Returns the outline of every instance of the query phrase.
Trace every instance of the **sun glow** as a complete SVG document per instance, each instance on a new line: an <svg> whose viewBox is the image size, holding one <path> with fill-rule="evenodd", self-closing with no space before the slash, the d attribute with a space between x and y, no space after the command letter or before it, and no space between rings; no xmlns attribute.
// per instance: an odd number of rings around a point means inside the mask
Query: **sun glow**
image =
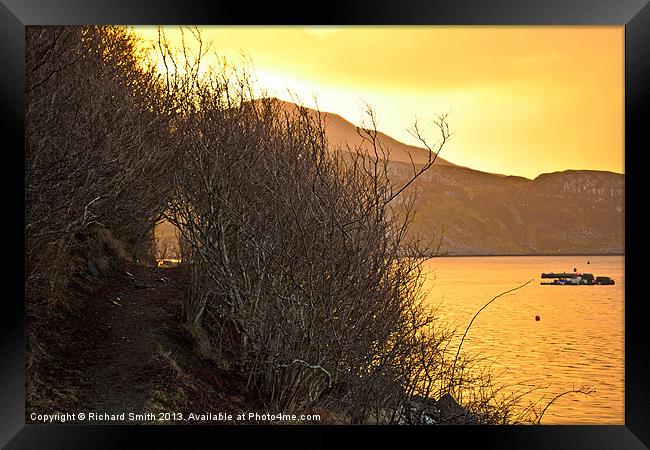
<svg viewBox="0 0 650 450"><path fill-rule="evenodd" d="M290 102L298 99L308 106L335 113L358 125L363 116L364 105L368 104L376 111L380 130L407 144L419 145L407 130L418 117L426 133L436 132L427 120L442 112L449 112L450 125L456 133L445 150L445 157L454 163L485 171L533 178L541 173L572 169L590 169L624 173L624 74L624 27L360 27L290 27L212 26L201 28L204 42L210 42L213 51L237 64L244 53L252 62L259 85L271 95ZM170 43L180 44L179 27L165 27ZM155 27L135 27L145 39L156 39ZM211 52L205 61L214 64L217 58Z"/></svg>

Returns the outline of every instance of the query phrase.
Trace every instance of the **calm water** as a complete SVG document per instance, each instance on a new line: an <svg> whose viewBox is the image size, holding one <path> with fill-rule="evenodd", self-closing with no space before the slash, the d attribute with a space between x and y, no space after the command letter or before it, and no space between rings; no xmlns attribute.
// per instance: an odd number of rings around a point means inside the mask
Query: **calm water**
<svg viewBox="0 0 650 450"><path fill-rule="evenodd" d="M480 313L470 329L462 350L496 360L494 368L500 374L498 381L511 384L550 386L544 395L549 400L565 390L586 385L597 391L590 396L569 394L557 400L544 414L542 424L624 424L624 256L600 256L536 257L470 257L436 258L426 262L428 301L441 306L440 315L445 321L456 325L461 336L474 314L494 296L520 285L534 277L533 282L519 290L499 298ZM613 286L540 286L542 272L572 272L574 267L583 272L612 277L617 283ZM545 393L533 393L537 398Z"/></svg>

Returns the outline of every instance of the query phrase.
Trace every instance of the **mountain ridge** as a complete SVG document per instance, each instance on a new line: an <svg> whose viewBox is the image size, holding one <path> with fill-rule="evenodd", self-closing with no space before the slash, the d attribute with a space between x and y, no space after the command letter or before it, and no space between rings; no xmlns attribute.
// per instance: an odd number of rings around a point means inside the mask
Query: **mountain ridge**
<svg viewBox="0 0 650 450"><path fill-rule="evenodd" d="M455 164L440 157L432 167L418 178L403 195L417 194L414 207L417 212L411 228L412 237L421 236L426 240L442 237L442 251L449 256L492 255L513 255L624 254L624 174L590 169L570 169L540 174L532 179L521 176L490 173ZM414 173L408 155L410 151L417 168L428 159L428 150L404 144L379 131L378 138L388 147L392 149L389 166L397 181L406 180ZM321 112L325 119L325 130L331 143L338 146L348 141L352 146L360 141L356 126L335 113ZM284 108L294 109L296 105L283 101ZM317 111L307 108L313 115Z"/></svg>

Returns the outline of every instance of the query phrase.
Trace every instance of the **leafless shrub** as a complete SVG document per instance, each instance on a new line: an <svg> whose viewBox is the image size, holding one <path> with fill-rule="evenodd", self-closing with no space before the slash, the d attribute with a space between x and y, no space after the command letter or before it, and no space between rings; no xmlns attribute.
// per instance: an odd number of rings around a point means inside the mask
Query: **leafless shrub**
<svg viewBox="0 0 650 450"><path fill-rule="evenodd" d="M80 267L71 267L72 255L83 256L90 238L100 229L111 233L112 239L123 243L127 254L143 262L153 260L153 226L164 209L170 194L170 178L182 137L176 114L178 101L176 93L168 90L142 52L134 35L127 28L98 26L28 26L26 30L26 112L25 207L26 267L25 290L31 339L29 344L36 361L39 346L35 345L47 328L39 325L62 301L70 298L66 290L71 278Z"/></svg>
<svg viewBox="0 0 650 450"><path fill-rule="evenodd" d="M27 88L26 123L26 186L27 288L44 285L49 289L50 299L56 298L57 280L65 281L65 274L57 273L58 266L51 261L64 258L76 243L75 235L94 224L110 230L125 243L130 251L142 260L151 250L153 225L164 207L169 185L167 179L175 159L174 134L169 132L173 125L172 102L164 101L161 85L152 71L143 66L134 37L125 28L103 27L28 27L26 52Z"/></svg>
<svg viewBox="0 0 650 450"><path fill-rule="evenodd" d="M391 179L387 151L377 139L376 127L359 130L371 151L361 148L329 149L322 116L299 106L296 111L286 111L279 102L268 98L254 99L251 78L245 71L216 72L197 85L194 108L184 117L189 135L179 170L175 172L174 195L166 217L182 231L184 268L189 278L183 316L188 325L200 326L206 320L220 333L215 339L267 404L285 411L303 410L315 402L336 396L339 407L347 408L353 421L365 421L372 409L395 406L402 369L398 362L410 356L418 342L416 337L430 321L420 295L422 248L406 239L406 231L413 214L410 201L395 205L393 201L416 178L434 164L436 155L450 135L444 117L440 117L441 142L426 165L413 168L413 178L398 184Z"/></svg>

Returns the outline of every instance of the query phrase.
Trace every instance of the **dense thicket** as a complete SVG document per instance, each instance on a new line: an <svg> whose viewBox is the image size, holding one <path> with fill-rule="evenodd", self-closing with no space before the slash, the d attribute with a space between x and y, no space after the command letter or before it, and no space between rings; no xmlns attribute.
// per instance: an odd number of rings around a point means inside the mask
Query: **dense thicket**
<svg viewBox="0 0 650 450"><path fill-rule="evenodd" d="M93 270L106 269L109 259L100 253L113 252L117 257L147 260L153 253L153 227L163 211L170 194L171 179L178 154L180 133L171 133L177 122L177 101L151 68L144 65L136 39L127 29L118 27L54 27L26 26L26 114L25 205L26 269L25 288L28 312L30 363L38 364L48 352L43 342L48 318L69 297L66 293L73 275L92 266Z"/></svg>
<svg viewBox="0 0 650 450"><path fill-rule="evenodd" d="M441 382L440 366L431 360L442 338L431 333L433 317L423 305L420 290L422 259L414 257L420 249L404 237L411 217L410 202L392 203L402 189L391 181L386 151L376 139L375 129L361 131L372 147L333 150L327 141L322 118L302 108L288 110L273 99L253 100L249 80L243 73L207 75L192 114L187 117L190 136L174 179L174 194L167 216L183 233L183 262L189 283L184 305L184 321L192 328L208 327L217 351L249 379L249 385L267 405L281 411L300 411L316 404L331 403L346 411L353 421L366 421L370 415L395 414L406 397ZM449 133L444 120L439 121L443 144ZM415 373L422 362L429 365L423 373Z"/></svg>
<svg viewBox="0 0 650 450"><path fill-rule="evenodd" d="M27 27L26 64L27 101L26 106L26 191L27 287L29 293L47 288L45 299L54 300L59 281L65 281L66 260L77 241L76 237L94 225L106 228L126 244L128 251L140 259L149 256L152 228L165 206L178 149L170 130L176 118L172 103L153 72L142 66L134 37L124 28L102 27Z"/></svg>

